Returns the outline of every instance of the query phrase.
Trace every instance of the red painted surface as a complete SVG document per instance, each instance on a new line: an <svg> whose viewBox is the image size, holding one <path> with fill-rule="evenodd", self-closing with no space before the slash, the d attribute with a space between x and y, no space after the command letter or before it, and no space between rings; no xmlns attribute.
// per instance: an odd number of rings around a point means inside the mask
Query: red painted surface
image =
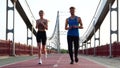
<svg viewBox="0 0 120 68"><path fill-rule="evenodd" d="M68 54L51 54L53 55L48 55L48 58L47 59L43 58L42 57L43 61L43 64L39 65L41 64L38 64L38 59L36 58L37 59L28 60L26 61L13 64L2 67L0 67L1 68L107 68L103 66L96 63L92 61L90 61L84 58L79 57L79 62L78 63L70 64L68 63L70 63L69 56Z"/></svg>

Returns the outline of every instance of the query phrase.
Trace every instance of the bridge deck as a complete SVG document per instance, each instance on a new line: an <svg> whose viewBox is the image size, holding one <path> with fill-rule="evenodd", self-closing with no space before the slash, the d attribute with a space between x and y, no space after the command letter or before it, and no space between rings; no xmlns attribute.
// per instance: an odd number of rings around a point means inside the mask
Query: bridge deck
<svg viewBox="0 0 120 68"><path fill-rule="evenodd" d="M1 66L0 68L107 68L105 66L97 63L93 61L87 59L80 56L79 57L79 62L77 63L71 64L73 65L69 64L70 60L69 59L69 55L67 54L52 54L47 56L49 57L47 59L43 58L43 64L41 65L37 63L38 61L36 57L33 58L28 60L17 62L12 63Z"/></svg>

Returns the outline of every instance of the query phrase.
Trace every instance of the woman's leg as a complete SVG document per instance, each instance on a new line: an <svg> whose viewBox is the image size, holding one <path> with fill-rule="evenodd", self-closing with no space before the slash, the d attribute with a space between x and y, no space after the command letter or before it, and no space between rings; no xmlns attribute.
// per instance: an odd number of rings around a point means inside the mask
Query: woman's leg
<svg viewBox="0 0 120 68"><path fill-rule="evenodd" d="M37 43L38 47L38 52L39 64L42 64L42 58L41 60L42 52L42 48L40 43Z"/></svg>
<svg viewBox="0 0 120 68"><path fill-rule="evenodd" d="M46 43L47 39L46 32L43 32L42 37L42 49L45 56L45 58L47 58L47 54Z"/></svg>
<svg viewBox="0 0 120 68"><path fill-rule="evenodd" d="M47 52L46 45L43 45L42 49L45 56L46 59L47 57Z"/></svg>

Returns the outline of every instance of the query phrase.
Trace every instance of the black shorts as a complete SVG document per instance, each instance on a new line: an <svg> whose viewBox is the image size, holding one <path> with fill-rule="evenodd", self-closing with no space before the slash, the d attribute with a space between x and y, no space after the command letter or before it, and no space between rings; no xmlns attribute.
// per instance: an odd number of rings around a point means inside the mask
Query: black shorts
<svg viewBox="0 0 120 68"><path fill-rule="evenodd" d="M42 45L46 45L46 41L47 39L46 35L46 31L38 31L36 35L36 37L37 43L41 43L42 41Z"/></svg>

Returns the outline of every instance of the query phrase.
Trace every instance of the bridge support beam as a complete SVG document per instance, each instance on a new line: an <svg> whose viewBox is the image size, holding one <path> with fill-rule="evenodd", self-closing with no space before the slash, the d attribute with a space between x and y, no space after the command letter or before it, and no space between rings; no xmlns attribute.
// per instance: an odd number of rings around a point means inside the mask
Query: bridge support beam
<svg viewBox="0 0 120 68"><path fill-rule="evenodd" d="M53 42L55 46L54 46L57 50L58 53L60 53L60 35L59 22L59 10L57 13L56 23L55 26L54 31L51 38L49 38L49 42L50 40L52 44Z"/></svg>
<svg viewBox="0 0 120 68"><path fill-rule="evenodd" d="M27 26L27 45L29 45L28 41L29 42L30 39L31 41L31 45L30 43L31 47L30 45L31 50L30 48L31 52L30 55L33 55L33 35L31 31L31 36L29 36L29 28Z"/></svg>
<svg viewBox="0 0 120 68"><path fill-rule="evenodd" d="M119 42L119 0L117 0L116 4L117 4L116 8L112 8L111 2L109 5L110 15L110 39L109 52L109 56L111 59L112 55L112 34L116 34L117 38L117 42ZM117 15L117 26L116 24L117 28L114 32L112 29L112 11L116 11Z"/></svg>
<svg viewBox="0 0 120 68"><path fill-rule="evenodd" d="M100 45L100 27L99 30L99 34L98 32L99 35L97 39L96 37L96 33L95 29L96 31L95 27L95 23L94 25L94 56L96 56L96 42L98 39L99 43L99 47ZM94 22L95 22L95 21L94 20Z"/></svg>
<svg viewBox="0 0 120 68"><path fill-rule="evenodd" d="M90 54L89 53L89 50L88 49L91 48L91 39L89 42L88 40L86 46L87 52L86 50L86 55ZM90 47L87 46L90 45Z"/></svg>
<svg viewBox="0 0 120 68"><path fill-rule="evenodd" d="M12 51L11 55L14 56L15 56L15 44L14 39L15 37L14 38L15 33L14 32L15 28L14 30L15 24L15 13L16 1L18 0L14 0L13 6L11 7L9 7L10 0L7 0L6 3L6 40L8 40L8 34L11 33L12 33L12 44L13 42L12 47ZM10 20L8 16L9 14L9 10L12 10L13 14L12 17L13 15L12 23L13 21L12 26L13 24L12 29L7 28L9 27L8 23L10 23L9 19Z"/></svg>

